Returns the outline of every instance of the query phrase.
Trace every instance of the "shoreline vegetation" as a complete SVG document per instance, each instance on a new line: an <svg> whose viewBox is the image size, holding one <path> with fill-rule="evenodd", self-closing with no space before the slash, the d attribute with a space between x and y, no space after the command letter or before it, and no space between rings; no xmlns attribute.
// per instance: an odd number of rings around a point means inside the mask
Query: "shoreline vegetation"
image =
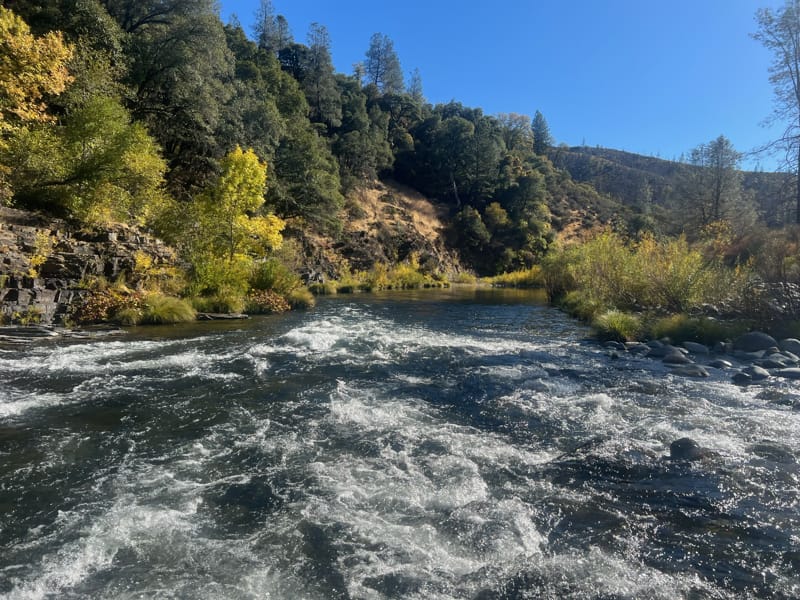
<svg viewBox="0 0 800 600"><path fill-rule="evenodd" d="M751 258L744 261L725 252L725 240L719 236L690 244L685 237L657 239L648 233L632 240L610 230L605 230L582 242L552 248L540 264L528 269L484 279L491 285L501 287L544 288L550 303L591 326L599 341L633 342L651 340L667 340L672 343L693 342L711 346L719 342L729 342L746 332L758 329L777 336L794 337L800 335L800 321L791 310L798 308L774 296L798 291L788 282L771 283L763 265Z"/></svg>
<svg viewBox="0 0 800 600"><path fill-rule="evenodd" d="M489 115L455 101L434 105L425 100L420 79L406 87L391 39L374 34L362 64L352 75L335 72L326 27L313 23L306 44L297 42L269 0L261 0L260 30L250 37L237 22L224 24L212 0L180 2L86 0L77 14L70 3L57 2L44 14L34 2L15 2L14 10L0 6L0 35L7 60L0 67L0 209L26 213L0 220L0 322L128 325L180 323L205 315L269 314L313 307L317 295L472 284L545 289L550 302L591 325L601 340L627 341L653 339L714 343L755 328L781 335L800 336L800 179L789 181L788 173L742 172L742 155L723 134L692 149L685 160L670 161L596 148L557 146L542 113ZM758 38L769 50L800 21L793 4L778 11L758 11ZM778 51L774 68L792 67ZM795 137L784 140L792 150L800 147ZM387 78L386 57L395 68Z"/></svg>

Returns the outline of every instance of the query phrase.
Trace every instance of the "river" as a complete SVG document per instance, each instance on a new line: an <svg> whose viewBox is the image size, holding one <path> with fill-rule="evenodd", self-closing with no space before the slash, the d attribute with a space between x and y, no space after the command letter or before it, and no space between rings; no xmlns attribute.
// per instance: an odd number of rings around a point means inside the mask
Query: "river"
<svg viewBox="0 0 800 600"><path fill-rule="evenodd" d="M800 598L800 476L800 391L786 382L738 388L723 371L701 380L673 376L659 361L629 356L613 361L580 326L530 292L470 289L331 297L322 299L314 310L246 321L131 330L120 337L79 340L54 339L0 346L0 596L15 599L52 598L487 599ZM717 453L704 461L670 461L669 442L687 436Z"/></svg>

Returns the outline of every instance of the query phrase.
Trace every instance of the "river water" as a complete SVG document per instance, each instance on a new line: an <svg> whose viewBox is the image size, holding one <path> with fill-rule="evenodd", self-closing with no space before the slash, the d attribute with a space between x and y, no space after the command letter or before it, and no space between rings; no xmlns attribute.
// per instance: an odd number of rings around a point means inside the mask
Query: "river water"
<svg viewBox="0 0 800 600"><path fill-rule="evenodd" d="M486 290L454 290L326 298L313 311L236 322L135 330L116 338L44 341L0 348L0 596L10 598L74 598L477 599L800 598L800 431L799 390L786 382L743 388L730 384L730 372L699 380L677 377L655 360L630 357L613 360L586 338L587 331L530 293ZM669 442L688 436L718 453L705 461L669 461Z"/></svg>

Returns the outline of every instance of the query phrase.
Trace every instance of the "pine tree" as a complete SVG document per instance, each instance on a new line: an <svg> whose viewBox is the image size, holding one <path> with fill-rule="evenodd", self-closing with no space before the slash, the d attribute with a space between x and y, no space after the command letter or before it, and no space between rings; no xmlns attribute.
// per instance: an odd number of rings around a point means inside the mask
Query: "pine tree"
<svg viewBox="0 0 800 600"><path fill-rule="evenodd" d="M392 40L382 33L376 33L371 37L369 49L366 54L365 71L365 83L375 85L383 93L393 94L402 92L404 88L402 71L399 59L395 51Z"/></svg>
<svg viewBox="0 0 800 600"><path fill-rule="evenodd" d="M532 128L534 136L534 150L536 154L541 155L545 154L549 148L553 146L553 139L550 133L548 124L541 112L537 109L532 122Z"/></svg>

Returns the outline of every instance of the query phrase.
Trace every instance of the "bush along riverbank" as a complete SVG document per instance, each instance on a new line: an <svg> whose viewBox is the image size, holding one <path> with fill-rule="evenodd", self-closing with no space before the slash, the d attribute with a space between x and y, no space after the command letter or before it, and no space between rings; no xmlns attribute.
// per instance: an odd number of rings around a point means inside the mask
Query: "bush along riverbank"
<svg viewBox="0 0 800 600"><path fill-rule="evenodd" d="M800 287L787 283L765 283L760 273L749 264L730 264L701 244L690 245L684 237L659 240L648 234L633 242L611 231L605 231L582 243L554 249L543 260L540 278L551 302L591 325L595 335L612 353L648 356L662 360L680 374L690 376L708 376L707 368L738 369L733 377L741 384L777 376L800 379L797 338L800 334Z"/></svg>

